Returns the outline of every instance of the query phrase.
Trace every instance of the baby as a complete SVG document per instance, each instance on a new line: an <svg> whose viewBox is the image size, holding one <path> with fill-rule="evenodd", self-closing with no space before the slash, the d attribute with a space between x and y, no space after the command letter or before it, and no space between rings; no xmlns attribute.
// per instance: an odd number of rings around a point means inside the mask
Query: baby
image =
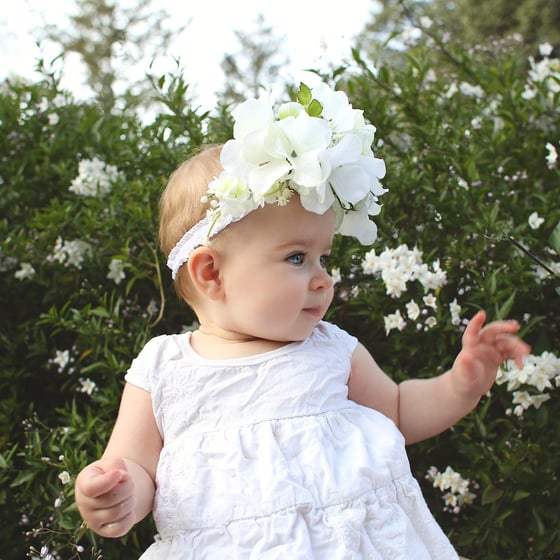
<svg viewBox="0 0 560 560"><path fill-rule="evenodd" d="M157 337L149 341L129 369L116 424L102 458L85 467L76 480L76 502L90 529L105 537L120 537L152 511L159 533L156 540L142 556L143 560L222 558L251 559L455 559L459 557L429 511L410 469L404 446L440 433L468 414L491 387L500 363L511 358L520 363L530 348L515 335L519 325L511 320L485 324L485 312L476 313L464 332L462 348L449 372L430 379L412 379L397 385L382 371L366 348L351 335L322 320L333 298L333 283L326 269L334 234L352 235L364 243L372 243L377 231L371 218L378 213L385 165L370 151L375 129L348 102L345 94L321 85L312 90L302 85L297 101L280 106L278 113L262 101L249 100L234 110L234 138L222 146L208 148L183 164L172 176L160 201L160 238L178 293L195 311L200 327L192 332Z"/></svg>

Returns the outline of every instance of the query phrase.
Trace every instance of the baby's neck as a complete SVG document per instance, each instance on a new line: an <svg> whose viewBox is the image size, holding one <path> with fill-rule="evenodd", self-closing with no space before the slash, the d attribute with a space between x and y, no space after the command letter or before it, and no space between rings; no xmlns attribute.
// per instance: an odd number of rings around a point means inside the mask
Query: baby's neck
<svg viewBox="0 0 560 560"><path fill-rule="evenodd" d="M239 358L268 352L289 344L289 342L271 340L258 338L240 333L228 331L214 327L208 327L201 324L200 328L192 333L190 341L192 347L195 352L203 357L210 359L222 359Z"/></svg>

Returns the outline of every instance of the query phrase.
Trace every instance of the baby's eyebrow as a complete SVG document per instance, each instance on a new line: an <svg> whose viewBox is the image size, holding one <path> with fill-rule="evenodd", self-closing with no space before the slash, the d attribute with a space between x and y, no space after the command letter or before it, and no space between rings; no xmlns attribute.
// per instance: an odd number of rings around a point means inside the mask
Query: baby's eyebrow
<svg viewBox="0 0 560 560"><path fill-rule="evenodd" d="M303 247L308 246L310 242L307 240L290 240L289 242L281 243L276 247L280 250L285 249L293 248L297 250L299 248Z"/></svg>

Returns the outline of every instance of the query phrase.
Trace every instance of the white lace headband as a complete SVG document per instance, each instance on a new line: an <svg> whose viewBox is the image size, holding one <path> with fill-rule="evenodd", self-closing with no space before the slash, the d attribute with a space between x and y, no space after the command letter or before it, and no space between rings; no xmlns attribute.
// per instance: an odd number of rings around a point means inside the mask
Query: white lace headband
<svg viewBox="0 0 560 560"><path fill-rule="evenodd" d="M345 93L333 90L322 83L311 89L304 84L300 85L296 101L282 104L275 115L273 108L262 100L250 99L236 107L232 113L234 121L233 138L224 144L221 153L222 173L210 183L202 202L211 204L206 217L187 232L170 252L167 263L175 280L179 269L189 258L195 248L207 244L211 238L233 222L241 219L250 212L268 203L286 204L292 194L297 193L304 209L322 215L330 208L334 209L338 222L337 233L356 237L363 244L372 244L376 237L377 228L371 217L379 213L378 197L386 192L379 180L385 176L385 163L374 156L372 149L375 127L365 122L362 111L352 108Z"/></svg>
<svg viewBox="0 0 560 560"><path fill-rule="evenodd" d="M233 218L216 221L215 217L208 215L198 222L190 229L186 232L169 253L167 261L167 266L171 271L173 280L175 279L180 268L184 264L188 261L193 251L198 247L208 245L210 239L234 221Z"/></svg>

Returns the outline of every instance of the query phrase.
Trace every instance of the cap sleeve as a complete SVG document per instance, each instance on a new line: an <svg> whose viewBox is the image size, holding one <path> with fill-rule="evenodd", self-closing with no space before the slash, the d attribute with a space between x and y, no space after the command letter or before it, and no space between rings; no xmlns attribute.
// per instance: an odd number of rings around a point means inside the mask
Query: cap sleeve
<svg viewBox="0 0 560 560"><path fill-rule="evenodd" d="M315 330L316 335L328 344L335 344L339 351L346 353L350 357L355 350L358 343L358 339L336 325L322 320L316 327Z"/></svg>
<svg viewBox="0 0 560 560"><path fill-rule="evenodd" d="M167 335L161 335L148 341L138 355L132 362L125 376L125 381L152 393L159 377L159 373L166 361L172 358L176 355L178 350L175 344L172 344L171 337Z"/></svg>

